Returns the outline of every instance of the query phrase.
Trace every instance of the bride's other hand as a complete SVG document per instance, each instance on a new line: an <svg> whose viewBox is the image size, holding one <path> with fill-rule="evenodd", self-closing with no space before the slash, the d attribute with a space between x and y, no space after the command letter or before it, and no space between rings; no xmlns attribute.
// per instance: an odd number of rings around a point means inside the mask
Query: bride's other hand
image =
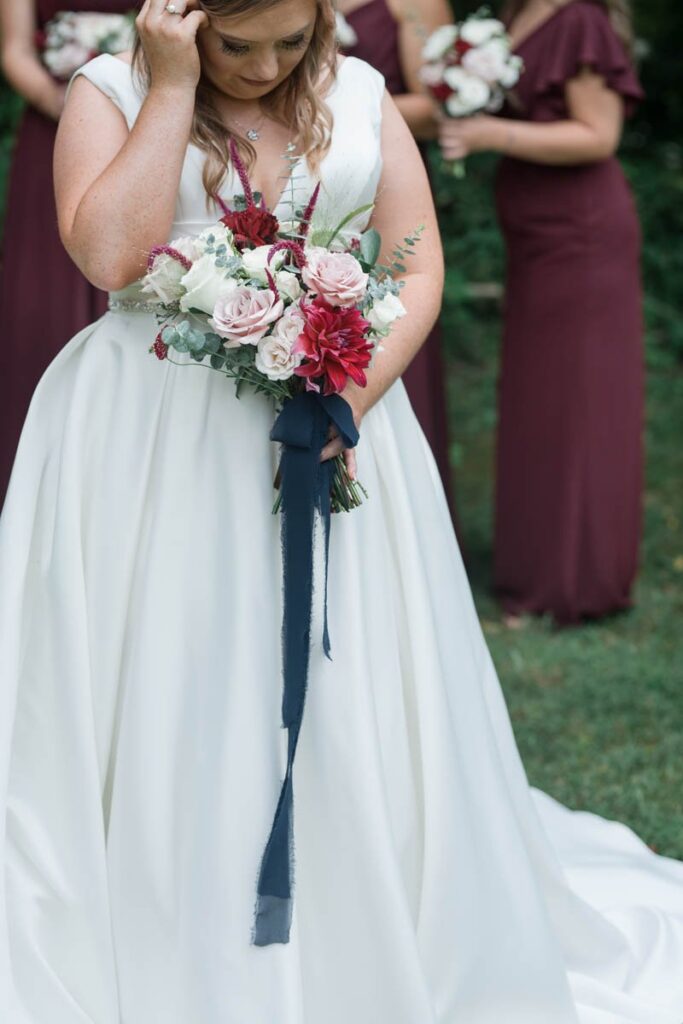
<svg viewBox="0 0 683 1024"><path fill-rule="evenodd" d="M343 452L347 470L352 480L356 480L357 472L357 464L355 448L346 448L335 427L331 425L329 435L329 441L321 451L320 461L328 461ZM362 397L364 392L350 381L340 395L350 406L356 428L360 432L363 413Z"/></svg>
<svg viewBox="0 0 683 1024"><path fill-rule="evenodd" d="M504 136L507 130L506 123L499 118L487 115L477 115L465 118L454 118L442 117L439 130L439 140L443 157L447 160L461 160L473 153L485 151L496 151L502 148Z"/></svg>
<svg viewBox="0 0 683 1024"><path fill-rule="evenodd" d="M196 0L178 0L168 3L164 0L146 0L135 22L150 66L152 87L177 88L187 87L196 88L201 72L200 58L196 38L199 29L209 23L205 13L196 9Z"/></svg>

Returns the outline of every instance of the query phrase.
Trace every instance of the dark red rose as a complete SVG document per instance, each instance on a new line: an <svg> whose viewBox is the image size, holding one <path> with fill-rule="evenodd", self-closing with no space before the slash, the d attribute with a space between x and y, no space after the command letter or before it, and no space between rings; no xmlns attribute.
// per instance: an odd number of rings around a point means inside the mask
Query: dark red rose
<svg viewBox="0 0 683 1024"><path fill-rule="evenodd" d="M432 86L429 86L429 90L432 95L438 102L443 103L453 94L453 90L444 82L442 82Z"/></svg>
<svg viewBox="0 0 683 1024"><path fill-rule="evenodd" d="M471 49L473 48L472 44L460 38L455 42L454 48L457 55L461 57Z"/></svg>
<svg viewBox="0 0 683 1024"><path fill-rule="evenodd" d="M250 206L244 211L229 211L220 220L233 232L235 244L240 251L245 248L273 244L278 241L279 222L273 214L256 206Z"/></svg>
<svg viewBox="0 0 683 1024"><path fill-rule="evenodd" d="M303 363L295 370L295 374L306 379L306 390L322 391L326 395L342 392L349 378L362 388L368 383L364 371L369 364L373 347L366 337L370 324L356 308L333 308L320 297L308 304L302 302L301 309L305 319L305 327L293 347L293 352L304 354Z"/></svg>

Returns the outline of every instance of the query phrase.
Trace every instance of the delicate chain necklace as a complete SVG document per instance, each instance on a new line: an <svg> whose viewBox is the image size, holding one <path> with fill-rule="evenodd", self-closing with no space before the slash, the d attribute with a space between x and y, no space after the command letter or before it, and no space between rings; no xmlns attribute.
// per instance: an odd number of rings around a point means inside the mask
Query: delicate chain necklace
<svg viewBox="0 0 683 1024"><path fill-rule="evenodd" d="M266 115L264 114L256 126L246 126L236 117L232 115L231 119L237 126L243 130L248 140L252 142L259 142L261 135L261 131L266 119Z"/></svg>

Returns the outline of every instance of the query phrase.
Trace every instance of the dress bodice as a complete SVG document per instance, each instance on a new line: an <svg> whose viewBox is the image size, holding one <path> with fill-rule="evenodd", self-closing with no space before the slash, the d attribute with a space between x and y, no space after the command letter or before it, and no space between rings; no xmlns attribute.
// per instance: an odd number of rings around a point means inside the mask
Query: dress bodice
<svg viewBox="0 0 683 1024"><path fill-rule="evenodd" d="M380 137L382 99L385 82L380 74L364 62L354 58L347 58L341 62L336 80L326 100L333 116L333 127L330 147L320 166L319 178L322 186L311 228L335 227L348 213L373 203L382 168ZM195 145L189 145L183 167L171 238L197 234L221 216L218 206L207 198L202 181L204 155ZM138 116L144 97L127 63L110 55L102 55L87 64L78 73L86 77L111 99L124 115L130 129ZM290 220L293 205L298 208L305 206L317 181L305 159L298 159L274 211L281 221ZM230 168L219 193L229 205L235 194L243 191L237 177ZM367 226L372 211L367 210L352 218L345 230L349 236L357 234Z"/></svg>
<svg viewBox="0 0 683 1024"><path fill-rule="evenodd" d="M356 34L357 40L353 46L345 47L345 52L349 55L368 62L383 75L390 95L398 95L408 92L402 68L399 40L399 26L386 0L369 0L345 15L347 21Z"/></svg>

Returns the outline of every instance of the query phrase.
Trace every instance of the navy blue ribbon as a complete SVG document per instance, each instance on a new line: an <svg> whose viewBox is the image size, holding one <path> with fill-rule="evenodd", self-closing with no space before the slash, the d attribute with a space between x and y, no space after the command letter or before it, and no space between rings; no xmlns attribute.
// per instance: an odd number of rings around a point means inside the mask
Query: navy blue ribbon
<svg viewBox="0 0 683 1024"><path fill-rule="evenodd" d="M325 541L325 582L323 650L330 657L326 591L331 509L330 493L335 469L333 459L320 463L320 454L328 439L330 424L334 424L346 447L356 447L358 436L350 406L339 395L323 396L313 392L303 392L286 402L271 431L271 439L284 445L280 461L284 603L282 637L283 661L283 689L282 720L288 731L288 752L286 772L259 874L253 943L260 946L288 942L292 915L293 868L293 766L303 717L308 677L313 589L315 514L322 517Z"/></svg>

